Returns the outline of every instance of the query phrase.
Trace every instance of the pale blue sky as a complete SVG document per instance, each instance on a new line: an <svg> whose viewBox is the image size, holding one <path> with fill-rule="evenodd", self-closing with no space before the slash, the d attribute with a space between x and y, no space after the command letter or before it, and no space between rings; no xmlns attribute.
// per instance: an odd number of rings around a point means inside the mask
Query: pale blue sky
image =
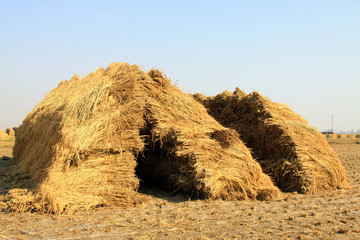
<svg viewBox="0 0 360 240"><path fill-rule="evenodd" d="M293 110L308 120L310 124L322 130L331 128L331 115L334 114L334 129L339 130L360 129L360 66L360 1L339 0L283 1L270 0L238 1L54 1L0 1L0 113L0 129L19 125L28 113L53 88L62 80L71 78L74 73L84 76L97 68L113 62L124 61L147 68L153 67L160 68L185 91L190 93L199 92L212 95L228 90L233 91L236 86L248 92L256 90L274 101L288 104Z"/></svg>

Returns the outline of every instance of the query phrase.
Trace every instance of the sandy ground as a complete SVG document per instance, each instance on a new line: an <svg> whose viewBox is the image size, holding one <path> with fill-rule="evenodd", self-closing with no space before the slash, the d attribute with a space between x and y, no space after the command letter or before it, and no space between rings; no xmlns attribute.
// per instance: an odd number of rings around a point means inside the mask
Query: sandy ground
<svg viewBox="0 0 360 240"><path fill-rule="evenodd" d="M0 212L0 239L360 239L360 144L356 143L359 139L336 139L330 141L331 147L337 152L347 171L348 176L353 186L352 190L341 190L315 195L306 195L294 193L285 193L278 199L267 201L220 201L190 200L184 195L168 193L150 186L141 188L142 193L151 197L151 201L130 209L102 208L96 209L86 212L78 212L74 214L57 216L48 214L28 213L16 213ZM11 148L14 140L0 142L0 155L11 156ZM6 192L6 184L4 176L0 176L0 193ZM0 160L0 168L11 164L11 160Z"/></svg>

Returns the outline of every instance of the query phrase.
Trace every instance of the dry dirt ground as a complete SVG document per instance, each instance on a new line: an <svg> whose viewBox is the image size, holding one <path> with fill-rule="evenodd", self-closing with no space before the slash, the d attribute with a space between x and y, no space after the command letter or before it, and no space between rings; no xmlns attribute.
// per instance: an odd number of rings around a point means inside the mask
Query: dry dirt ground
<svg viewBox="0 0 360 240"><path fill-rule="evenodd" d="M341 190L315 195L306 195L294 193L285 193L278 199L267 201L223 201L189 200L186 196L173 193L168 193L153 187L143 187L140 192L151 197L151 201L130 209L102 208L96 209L86 212L78 212L71 215L56 215L33 213L9 213L5 211L0 212L0 239L360 239L360 144L358 139L335 139L329 141L333 149L337 152L347 171L348 176L353 186L352 190ZM0 157L4 155L11 156L11 150L14 140L12 139L7 141L0 141ZM0 176L0 193L6 192L6 184L4 176ZM0 160L0 168L12 164L11 160Z"/></svg>

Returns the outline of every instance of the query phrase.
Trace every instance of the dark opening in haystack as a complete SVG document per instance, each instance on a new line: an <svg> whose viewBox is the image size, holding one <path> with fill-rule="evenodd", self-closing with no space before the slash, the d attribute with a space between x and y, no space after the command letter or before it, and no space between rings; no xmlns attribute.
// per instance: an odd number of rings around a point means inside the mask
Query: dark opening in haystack
<svg viewBox="0 0 360 240"><path fill-rule="evenodd" d="M268 176L263 173L259 164L253 160L248 149L238 137L234 137L234 131L224 127L211 117L203 106L171 83L159 70L143 71L136 65L129 65L125 63L114 63L106 69L101 68L81 79L77 75L68 81L61 82L57 88L53 90L30 112L18 129L14 150L14 156L19 168L30 175L36 187L32 194L33 198L29 203L38 210L58 213L75 211L105 205L128 206L142 200L138 191L139 179L167 186L174 191L181 191L191 196L215 199L267 199L278 195L279 191L273 184ZM24 206L20 201L19 205Z"/></svg>
<svg viewBox="0 0 360 240"><path fill-rule="evenodd" d="M151 141L151 125L145 125L147 126L140 131L140 135L144 136L144 140L145 146L143 151L138 154L137 161L136 170L135 168L137 178L139 178L140 182L140 187L144 186L148 186L158 188L166 189L166 179L164 176L160 176L158 172L160 163L162 161L166 158L166 153L162 149L159 142L153 143Z"/></svg>
<svg viewBox="0 0 360 240"><path fill-rule="evenodd" d="M277 186L284 191L297 191L303 193L312 193L339 188L349 188L349 185L344 168L339 159L326 140L317 129L308 125L307 121L300 116L296 114L286 105L275 103L258 93L254 92L248 95L237 88L233 94L227 91L214 97L205 97L200 94L193 95L197 100L205 105L211 115L223 125L236 130L244 142L252 151L253 155L262 166L263 170L273 178Z"/></svg>

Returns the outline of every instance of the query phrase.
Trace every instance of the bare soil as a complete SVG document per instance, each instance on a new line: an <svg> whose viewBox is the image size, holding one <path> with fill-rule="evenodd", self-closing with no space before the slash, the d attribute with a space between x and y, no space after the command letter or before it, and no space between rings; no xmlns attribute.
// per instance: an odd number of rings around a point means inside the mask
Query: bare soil
<svg viewBox="0 0 360 240"><path fill-rule="evenodd" d="M226 201L190 200L187 196L175 193L169 193L152 186L143 186L139 192L150 197L150 201L128 209L106 208L100 208L85 212L78 212L71 215L57 215L33 213L10 213L3 210L0 214L0 239L360 239L360 145L358 139L329 139L330 145L337 153L345 167L353 188L349 190L340 190L314 195L308 195L293 193L283 193L282 197L269 201ZM14 139L0 142L0 156L11 156ZM3 174L0 178L0 194L6 193L13 182ZM12 166L12 160L0 160L0 168Z"/></svg>

